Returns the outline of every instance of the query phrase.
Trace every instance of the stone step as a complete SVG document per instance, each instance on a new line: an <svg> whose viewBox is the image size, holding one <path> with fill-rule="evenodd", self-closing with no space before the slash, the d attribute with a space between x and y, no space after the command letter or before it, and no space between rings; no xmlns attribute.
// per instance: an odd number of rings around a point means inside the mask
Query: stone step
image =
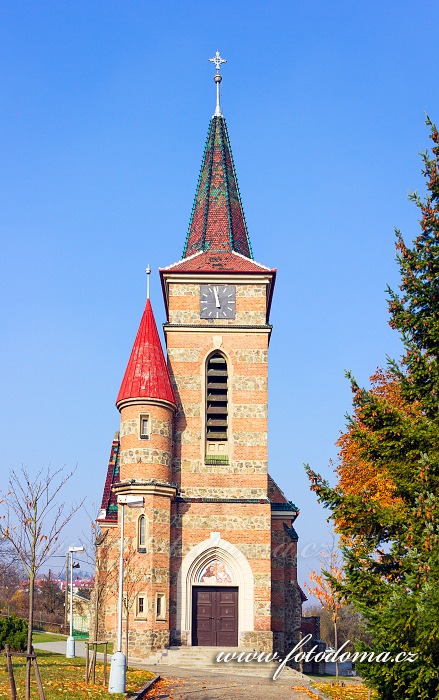
<svg viewBox="0 0 439 700"><path fill-rule="evenodd" d="M221 650L213 649L204 650L200 651L198 647L195 647L182 650L169 649L149 655L148 660L156 659L163 663L171 663L175 664L184 663L191 663L197 661L202 661L207 664L216 663L215 658Z"/></svg>
<svg viewBox="0 0 439 700"><path fill-rule="evenodd" d="M192 646L175 646L165 650L171 654L186 655L192 655L198 653L204 655L217 656L220 652L229 653L239 653L243 652L248 653L253 653L254 649L245 647L232 647L228 648L224 647Z"/></svg>
<svg viewBox="0 0 439 700"><path fill-rule="evenodd" d="M216 657L220 652L229 653L253 653L254 649L250 648L230 648L224 649L217 647L197 647L184 646L180 647L173 647L149 656L145 663L149 666L172 666L191 669L200 669L221 674L235 674L255 677L272 678L278 667L278 662L253 661L249 662L239 662L235 659L227 662L217 662ZM307 680L306 676L288 667L283 667L282 676L287 678L293 684L300 684Z"/></svg>
<svg viewBox="0 0 439 700"><path fill-rule="evenodd" d="M202 661L208 664L217 665L216 658L220 652L229 653L253 653L253 648L228 648L192 646L183 646L179 647L172 647L162 652L162 661L175 664L189 664Z"/></svg>

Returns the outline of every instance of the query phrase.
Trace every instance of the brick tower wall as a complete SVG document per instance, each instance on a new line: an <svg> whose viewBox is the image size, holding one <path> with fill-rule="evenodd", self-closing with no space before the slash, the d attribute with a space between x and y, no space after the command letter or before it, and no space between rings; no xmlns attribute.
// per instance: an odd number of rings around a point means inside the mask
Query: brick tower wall
<svg viewBox="0 0 439 700"><path fill-rule="evenodd" d="M226 503L223 499L267 499L267 415L268 383L268 334L266 330L266 289L264 284L236 285L236 319L219 322L231 328L215 330L218 322L200 319L199 284L170 283L169 288L169 324L185 324L202 326L196 330L165 328L170 373L178 405L174 426L173 480L180 485L182 498L220 499L224 502L176 503L173 519L173 546L171 599L177 601L177 578L182 559L194 546L208 539L211 532L220 532L222 537L236 546L247 558L253 573L255 589L254 616L254 631L242 630L240 643L270 650L272 643L270 585L271 577L270 503ZM216 348L227 358L229 377L228 407L229 419L228 464L209 464L205 458L205 413L206 359ZM176 605L171 611L171 629L176 629ZM232 327L245 324L256 326L251 332ZM175 635L181 638L181 631L177 629Z"/></svg>
<svg viewBox="0 0 439 700"><path fill-rule="evenodd" d="M130 658L142 658L149 652L166 647L169 643L170 571L171 536L171 502L173 493L162 494L155 484L169 484L172 479L172 451L173 407L149 400L139 400L126 405L122 404L120 431L120 483L125 485L121 492L145 498L143 508L125 506L124 559L125 576L124 587L125 605L123 627L123 650L126 642L125 636L127 609L129 617L129 646L128 651ZM115 639L117 626L117 582L115 578L107 593L105 626L108 636ZM118 567L121 509L119 504L118 525L112 528L112 547L108 556L110 565L117 571ZM145 546L139 546L139 517L145 516ZM141 417L148 416L148 439L141 437ZM157 619L157 597L164 596L164 614ZM139 597L143 598L143 610L139 610Z"/></svg>
<svg viewBox="0 0 439 700"><path fill-rule="evenodd" d="M272 524L272 605L271 609L272 619L272 626L274 637L274 650L283 655L287 653L296 645L300 638L301 616L301 598L297 580L297 541L293 541L284 527L285 518L273 517Z"/></svg>
<svg viewBox="0 0 439 700"><path fill-rule="evenodd" d="M170 482L172 477L172 438L173 412L171 407L158 405L148 401L123 406L121 410L120 437L121 448L120 457L120 480L124 481L128 479L155 479L166 482ZM140 439L140 419L142 415L149 416L150 420L148 439Z"/></svg>
<svg viewBox="0 0 439 700"><path fill-rule="evenodd" d="M171 501L169 497L150 494L144 494L144 508L130 508L125 505L124 552L124 598L122 650L126 650L126 607L129 612L129 656L140 659L150 652L161 649L169 645L170 572L170 515ZM105 630L99 625L99 631L107 639L116 641L117 631L117 607L120 531L119 527L114 527L111 532L112 538L108 553L108 567L105 572L110 571L107 581L104 604L105 614ZM139 551L137 539L138 519L142 514L147 517L146 544L145 551ZM156 594L163 594L165 598L165 613L160 620L156 616ZM144 598L144 612L138 610L138 595ZM119 505L119 523L121 517ZM141 493L136 491L137 497Z"/></svg>
<svg viewBox="0 0 439 700"><path fill-rule="evenodd" d="M297 580L297 553L298 537L292 525L293 518L280 510L273 510L272 515L272 604L271 608L274 650L284 656L296 645L300 638L301 615L302 601L300 589ZM275 504L289 505L287 499L273 479L269 475L269 492L270 500Z"/></svg>

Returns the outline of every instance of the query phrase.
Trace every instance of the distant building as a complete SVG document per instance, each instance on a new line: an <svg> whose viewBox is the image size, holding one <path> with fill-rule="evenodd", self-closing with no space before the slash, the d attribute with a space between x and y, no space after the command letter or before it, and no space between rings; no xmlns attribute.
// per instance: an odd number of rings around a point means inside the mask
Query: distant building
<svg viewBox="0 0 439 700"><path fill-rule="evenodd" d="M74 578L72 585L73 591L76 592L83 590L88 590L93 589L94 585L94 578ZM53 582L58 584L61 590L65 590L66 584L66 580L58 580ZM68 587L70 587L70 581L68 581Z"/></svg>

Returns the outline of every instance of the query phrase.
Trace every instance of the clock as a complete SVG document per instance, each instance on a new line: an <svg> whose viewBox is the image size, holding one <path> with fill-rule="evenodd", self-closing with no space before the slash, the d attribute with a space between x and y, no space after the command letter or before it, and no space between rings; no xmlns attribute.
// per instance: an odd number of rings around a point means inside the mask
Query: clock
<svg viewBox="0 0 439 700"><path fill-rule="evenodd" d="M200 319L235 319L235 307L236 287L233 285L221 285L200 285Z"/></svg>

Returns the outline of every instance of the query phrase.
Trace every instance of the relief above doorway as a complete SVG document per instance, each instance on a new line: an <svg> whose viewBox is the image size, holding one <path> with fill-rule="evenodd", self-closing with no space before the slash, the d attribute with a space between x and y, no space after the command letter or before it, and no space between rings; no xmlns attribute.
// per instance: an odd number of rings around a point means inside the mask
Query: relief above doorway
<svg viewBox="0 0 439 700"><path fill-rule="evenodd" d="M197 583L208 584L214 585L215 584L224 584L229 585L234 583L233 576L228 566L220 560L216 558L207 563L203 568L198 576Z"/></svg>

